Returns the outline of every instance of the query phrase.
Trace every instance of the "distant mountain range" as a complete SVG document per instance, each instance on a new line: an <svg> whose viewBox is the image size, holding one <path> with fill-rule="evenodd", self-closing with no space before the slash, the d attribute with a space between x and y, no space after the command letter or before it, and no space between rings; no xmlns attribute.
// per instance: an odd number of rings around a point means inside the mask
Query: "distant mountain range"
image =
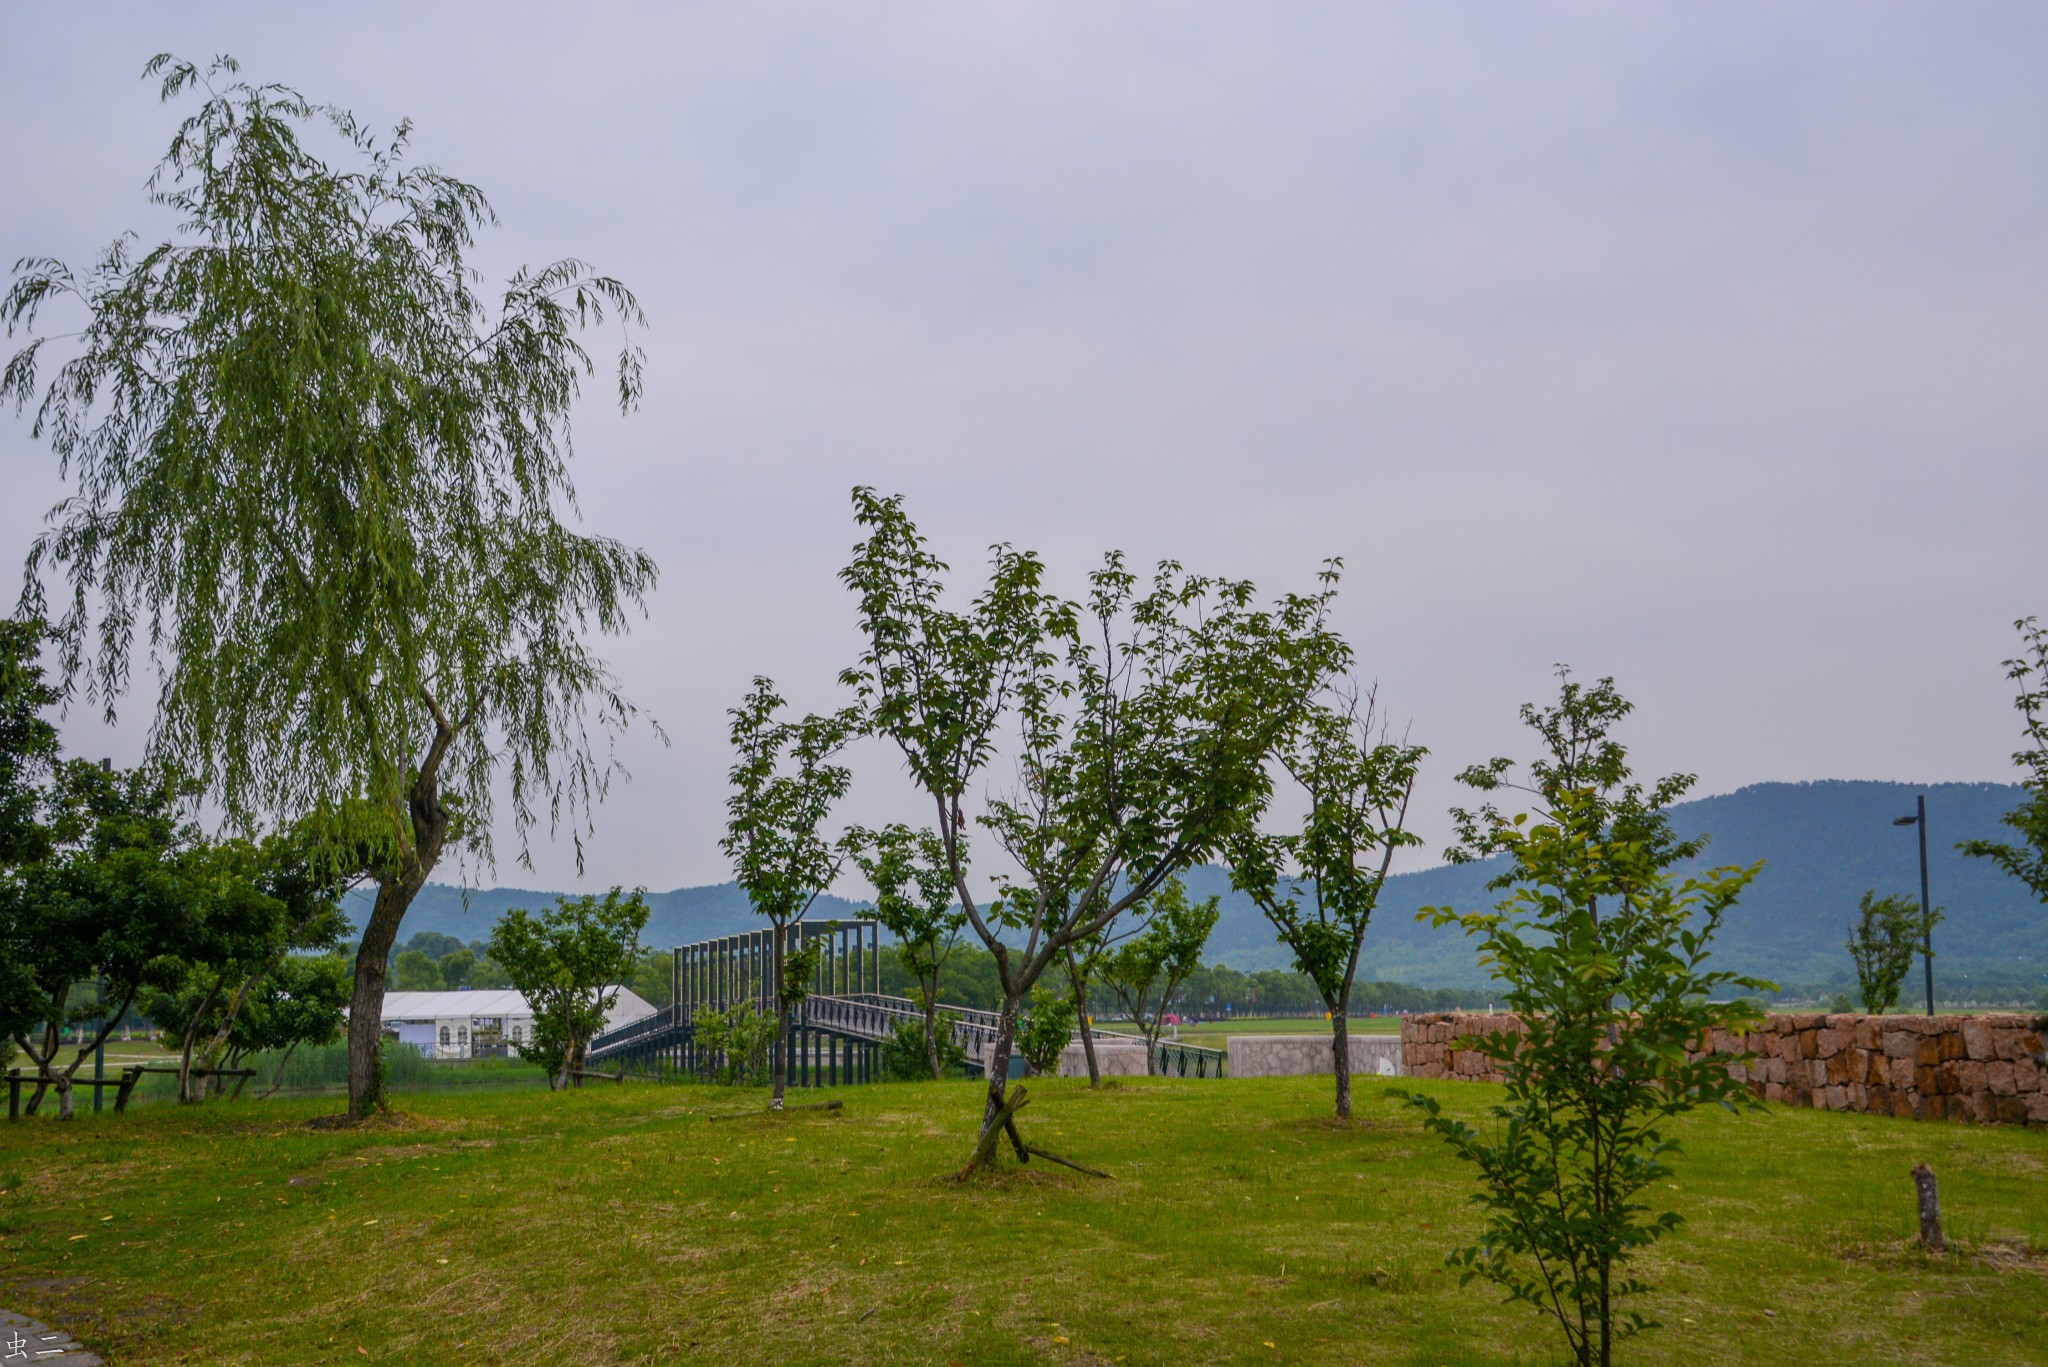
<svg viewBox="0 0 2048 1367"><path fill-rule="evenodd" d="M1834 780L1809 783L1764 783L1675 807L1674 824L1683 836L1706 833L1712 840L1702 862L1710 866L1764 861L1765 869L1724 923L1716 964L1805 987L1853 981L1843 943L1861 891L1919 895L1915 831L1890 824L1923 792L1928 798L1931 897L1947 914L1935 933L1937 985L1944 996L1969 997L1971 983L1991 992L2023 989L2028 996L2048 986L2048 912L2024 886L1984 861L1963 858L1953 847L1960 839L2001 836L2000 816L2020 803L2021 789L2001 784L1909 784ZM1450 987L1481 987L1487 980L1464 936L1415 922L1422 906L1477 907L1493 900L1484 887L1496 869L1483 865L1435 867L1391 878L1367 941L1362 977ZM647 895L652 913L643 941L663 947L755 928L760 924L738 887L731 883ZM1186 875L1191 895L1222 897L1222 914L1206 957L1245 970L1288 966L1289 957L1249 899L1230 890L1228 870L1206 865ZM507 908L546 905L555 893L502 888L467 891L435 883L423 890L407 917L401 939L424 929L480 940ZM828 895L811 914L823 918L857 916L862 904ZM367 914L368 898L360 895L350 907L359 922Z"/></svg>

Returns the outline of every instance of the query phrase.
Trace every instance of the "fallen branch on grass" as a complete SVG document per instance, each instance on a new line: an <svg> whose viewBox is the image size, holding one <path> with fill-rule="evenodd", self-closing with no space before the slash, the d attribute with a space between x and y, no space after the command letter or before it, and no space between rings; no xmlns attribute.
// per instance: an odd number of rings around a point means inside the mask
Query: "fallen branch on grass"
<svg viewBox="0 0 2048 1367"><path fill-rule="evenodd" d="M1112 1174L1088 1167L1038 1148L1033 1147L1026 1150L1029 1154L1088 1175L1114 1181Z"/></svg>

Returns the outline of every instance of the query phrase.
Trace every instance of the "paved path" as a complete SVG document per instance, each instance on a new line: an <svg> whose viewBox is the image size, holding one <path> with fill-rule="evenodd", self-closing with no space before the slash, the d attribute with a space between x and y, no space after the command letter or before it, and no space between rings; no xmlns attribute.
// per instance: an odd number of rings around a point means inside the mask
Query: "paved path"
<svg viewBox="0 0 2048 1367"><path fill-rule="evenodd" d="M52 1367L103 1367L103 1359L87 1350L68 1334L20 1314L0 1310L0 1367L26 1367L30 1364L48 1364Z"/></svg>

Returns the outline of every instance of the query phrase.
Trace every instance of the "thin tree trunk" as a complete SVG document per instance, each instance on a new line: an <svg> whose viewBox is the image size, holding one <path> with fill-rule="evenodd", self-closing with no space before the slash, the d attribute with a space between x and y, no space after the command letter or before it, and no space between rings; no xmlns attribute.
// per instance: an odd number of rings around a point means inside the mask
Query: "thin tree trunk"
<svg viewBox="0 0 2048 1367"><path fill-rule="evenodd" d="M1350 1062L1348 1044L1348 1002L1341 1002L1331 1008L1333 1060L1336 1082L1336 1115L1340 1118L1349 1119L1352 1115L1352 1096Z"/></svg>
<svg viewBox="0 0 2048 1367"><path fill-rule="evenodd" d="M186 1104L194 1100L190 1089L190 1074L194 1049L201 1019L217 997L225 976L224 972L219 976L188 1022L181 1044L177 1091L179 1103Z"/></svg>
<svg viewBox="0 0 2048 1367"><path fill-rule="evenodd" d="M287 1064L301 1041L293 1040L279 1060L270 1087L257 1099L266 1099L277 1092L282 1084L282 1078Z"/></svg>
<svg viewBox="0 0 2048 1367"><path fill-rule="evenodd" d="M783 981L785 961L785 928L777 924L772 940L771 969L771 989L774 994L777 1026L771 1050L771 1070L772 1082L771 1111L783 1110L787 1070L787 1044L790 1013Z"/></svg>
<svg viewBox="0 0 2048 1367"><path fill-rule="evenodd" d="M1076 1010L1076 1021L1080 1031L1091 1088L1100 1086L1100 1073L1090 1018L1084 977L1079 971L1075 956L1070 944L1065 953Z"/></svg>
<svg viewBox="0 0 2048 1367"><path fill-rule="evenodd" d="M985 1136L990 1128L998 1123L1003 1110L1007 1089L1009 1061L1013 1050L1019 1007L1019 999L1006 991L999 1015L997 1037L983 1057L987 1087L987 1096L982 1129L978 1137Z"/></svg>
<svg viewBox="0 0 2048 1367"><path fill-rule="evenodd" d="M934 1081L942 1080L941 1056L936 1036L938 1009L936 999L936 979L932 983L921 987L924 996L925 1030L929 1069Z"/></svg>

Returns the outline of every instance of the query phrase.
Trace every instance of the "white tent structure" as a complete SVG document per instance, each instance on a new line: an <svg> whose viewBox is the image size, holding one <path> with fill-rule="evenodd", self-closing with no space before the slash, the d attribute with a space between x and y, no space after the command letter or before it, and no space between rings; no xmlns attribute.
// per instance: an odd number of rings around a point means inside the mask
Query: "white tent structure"
<svg viewBox="0 0 2048 1367"><path fill-rule="evenodd" d="M534 1009L517 989L463 989L438 991L392 991L385 994L383 1012L384 1029L431 1059L449 1060L506 1055L511 1047L532 1040ZM630 990L620 986L614 1006L607 1012L605 1030L611 1030L655 1014L658 1009Z"/></svg>

